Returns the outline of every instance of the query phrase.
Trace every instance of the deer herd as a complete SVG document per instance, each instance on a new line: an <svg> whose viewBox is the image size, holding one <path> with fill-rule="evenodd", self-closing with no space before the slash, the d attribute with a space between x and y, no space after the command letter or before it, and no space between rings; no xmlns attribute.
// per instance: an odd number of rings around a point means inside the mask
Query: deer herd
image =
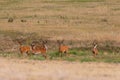
<svg viewBox="0 0 120 80"><path fill-rule="evenodd" d="M22 45L22 41L21 41L17 39L16 38L15 42L16 40L19 45L19 50L22 55L28 55L32 54L35 55L40 54L45 58L47 58L47 52L48 48L46 44L47 44L47 40L41 40L38 42L39 41L34 41L30 44L32 45ZM63 44L64 40L57 40L58 46L59 55L62 57L64 55L68 56L66 55L68 55L69 47L69 46ZM97 54L98 55L97 43L93 43L94 47L93 46L92 51L94 58Z"/></svg>

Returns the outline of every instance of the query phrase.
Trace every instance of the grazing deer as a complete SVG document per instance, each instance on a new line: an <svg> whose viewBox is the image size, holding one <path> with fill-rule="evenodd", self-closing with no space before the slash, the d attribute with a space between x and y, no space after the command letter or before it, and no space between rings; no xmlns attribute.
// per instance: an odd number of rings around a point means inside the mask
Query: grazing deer
<svg viewBox="0 0 120 80"><path fill-rule="evenodd" d="M20 44L19 48L20 52L23 56L25 54L29 55L29 54L31 50L31 46L24 45L23 46L21 42L23 41L21 41L16 39L16 41Z"/></svg>
<svg viewBox="0 0 120 80"><path fill-rule="evenodd" d="M59 51L61 58L63 54L67 55L69 47L65 45L63 45L64 40L60 41L61 40L57 40L57 41L59 45Z"/></svg>
<svg viewBox="0 0 120 80"><path fill-rule="evenodd" d="M33 41L31 45L32 51L32 53L35 54L41 54L46 58L47 58L47 54L45 53L47 53L47 49L48 49L46 45L47 41L42 41L42 45L38 45L34 42Z"/></svg>
<svg viewBox="0 0 120 80"><path fill-rule="evenodd" d="M93 43L94 47L93 46L92 52L95 58L96 56L97 55L98 55L97 43Z"/></svg>

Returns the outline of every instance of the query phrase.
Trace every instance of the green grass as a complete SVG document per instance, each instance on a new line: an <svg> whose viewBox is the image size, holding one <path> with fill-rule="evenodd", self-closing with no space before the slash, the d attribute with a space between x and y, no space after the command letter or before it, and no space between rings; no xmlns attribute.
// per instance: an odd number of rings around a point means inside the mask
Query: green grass
<svg viewBox="0 0 120 80"><path fill-rule="evenodd" d="M28 57L30 58L28 59L37 60L45 60L45 58L41 55L32 55Z"/></svg>
<svg viewBox="0 0 120 80"><path fill-rule="evenodd" d="M68 61L73 62L71 61L76 61L77 59L73 57L64 57L61 59Z"/></svg>
<svg viewBox="0 0 120 80"><path fill-rule="evenodd" d="M96 59L92 57L85 57L81 59L80 58L80 62L96 62Z"/></svg>
<svg viewBox="0 0 120 80"><path fill-rule="evenodd" d="M58 51L54 52L51 52L47 54L49 55L51 60L59 57L60 56Z"/></svg>
<svg viewBox="0 0 120 80"><path fill-rule="evenodd" d="M2 57L11 58L23 58L23 56L18 53L14 52L0 52L0 56Z"/></svg>
<svg viewBox="0 0 120 80"><path fill-rule="evenodd" d="M62 60L71 62L75 61L82 62L98 62L113 63L120 63L120 53L112 54L114 53L109 53L106 55L107 54L103 54L103 52L100 52L99 55L98 54L95 58L93 55L91 52L92 51L81 51L73 50L68 54L70 55L65 56L65 54L62 58L59 54L59 52L55 51L56 52L51 52L47 53L48 55L47 61L48 60ZM47 60L41 55L34 55L24 56L20 54L13 52L15 53L9 52L0 52L0 56L3 57L9 58L13 58L24 59L22 58L33 60Z"/></svg>
<svg viewBox="0 0 120 80"><path fill-rule="evenodd" d="M91 54L87 51L83 50L84 51L80 50L82 51L74 50L75 49L71 50L70 49L69 53L77 56L84 56L89 55Z"/></svg>
<svg viewBox="0 0 120 80"><path fill-rule="evenodd" d="M108 55L104 55L106 56L102 55L98 57L97 56L97 61L101 62L99 61L101 60L103 62L111 63L109 62L115 63L119 63L120 61L120 55L119 54L117 55L110 54Z"/></svg>

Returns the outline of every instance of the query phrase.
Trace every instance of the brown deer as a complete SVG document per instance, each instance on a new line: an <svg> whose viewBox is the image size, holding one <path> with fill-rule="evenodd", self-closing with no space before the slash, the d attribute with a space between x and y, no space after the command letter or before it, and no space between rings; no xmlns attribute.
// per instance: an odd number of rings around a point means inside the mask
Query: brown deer
<svg viewBox="0 0 120 80"><path fill-rule="evenodd" d="M25 54L29 55L31 50L31 46L27 45L22 45L22 41L24 40L21 41L17 39L16 40L14 40L18 42L20 46L19 47L20 52L23 56Z"/></svg>
<svg viewBox="0 0 120 80"><path fill-rule="evenodd" d="M93 43L94 47L93 46L92 52L95 58L96 56L97 55L98 55L97 43Z"/></svg>
<svg viewBox="0 0 120 80"><path fill-rule="evenodd" d="M67 55L69 47L65 45L63 45L64 40L60 41L61 40L57 40L57 41L59 45L59 51L61 58L63 55L63 54Z"/></svg>
<svg viewBox="0 0 120 80"><path fill-rule="evenodd" d="M41 46L40 44L36 44L36 42L32 42L31 46L32 50L32 53L35 54L41 54L46 58L47 58L47 54L45 53L47 53L47 49L48 49L46 45L47 41L42 41L42 42Z"/></svg>

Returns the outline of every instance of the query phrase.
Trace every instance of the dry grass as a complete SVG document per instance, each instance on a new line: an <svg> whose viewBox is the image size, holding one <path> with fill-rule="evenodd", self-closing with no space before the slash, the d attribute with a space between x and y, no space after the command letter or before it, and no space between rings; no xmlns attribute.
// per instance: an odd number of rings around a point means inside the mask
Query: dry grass
<svg viewBox="0 0 120 80"><path fill-rule="evenodd" d="M29 0L23 0L19 1L15 0L11 0L14 2L11 2L8 0L4 1L1 1L0 4L3 4L1 5L0 22L0 30L10 30L24 32L35 32L39 34L39 35L46 36L56 39L63 38L67 39L80 40L94 40L94 39L98 40L102 41L101 40L105 41L106 40L113 40L119 42L120 40L120 28L119 30L120 22L120 17L119 2L118 0L110 1L108 0L100 2L69 2L65 1L61 2L56 2L57 0L49 2L40 0L33 0L35 1ZM12 23L8 23L7 21L8 17L12 17L16 20ZM25 23L20 22L21 18L22 19L26 19L28 21ZM38 22L39 20L39 24Z"/></svg>
<svg viewBox="0 0 120 80"><path fill-rule="evenodd" d="M118 80L120 79L119 74L120 76L120 72L119 70L120 64L116 64L100 63L83 63L75 62L57 61L37 61L29 60L21 59L23 60L15 59L9 59L0 58L1 63L0 66L0 79L3 80L35 80L67 80L99 80Z"/></svg>
<svg viewBox="0 0 120 80"><path fill-rule="evenodd" d="M90 48L91 44L96 39L99 43L100 47L106 47L107 44L114 47L115 45L119 48L120 38L120 8L120 1L118 0L113 0L115 1L109 0L101 0L100 2L96 0L92 1L88 0L82 1L84 0L74 0L76 1L70 0L62 0L64 1L55 0L51 1L47 0L33 0L35 1L29 0L19 0L21 1L15 0L1 0L0 3L0 29L1 33L4 32L3 34L8 34L9 37L10 35L7 33L12 32L11 35L14 34L12 35L16 34L14 32L15 32L26 34L36 33L37 34L41 37L46 37L52 40L56 41L58 39L65 39L67 43L67 41L71 48L86 47ZM8 18L12 18L11 17L15 20L11 23L8 22ZM21 20L26 20L26 22L21 22ZM19 36L16 35L15 38ZM110 43L112 42L113 44ZM52 44L51 42L50 45Z"/></svg>
<svg viewBox="0 0 120 80"><path fill-rule="evenodd" d="M7 80L44 80L120 80L120 63L119 65L120 59L119 60L120 53L120 26L120 0L61 0L5 0L0 0L0 39L1 43L0 48L0 61L1 61L0 66L0 80ZM11 40L23 36L29 40L24 44L30 44L31 41L40 38L44 38L49 40L47 44L49 49L48 54L51 58L51 60L45 60L43 58L34 56L26 57L33 59L39 59L37 60L27 60L16 53L18 53L18 49L18 45ZM71 54L70 57L65 57L61 58L57 57L57 53L53 52L58 48L56 41L58 39L65 39L65 44L69 45L73 50L70 51ZM98 47L101 53L95 58L92 57L92 53L88 50L91 50L93 40L97 40L99 42ZM87 62L85 63L61 61L63 60L76 61ZM12 22L8 22L9 17L15 20ZM100 62L119 62L117 63L102 63ZM26 22L21 22L21 20L26 20ZM50 53L51 49L53 53ZM43 60L45 61L37 61L39 60Z"/></svg>

